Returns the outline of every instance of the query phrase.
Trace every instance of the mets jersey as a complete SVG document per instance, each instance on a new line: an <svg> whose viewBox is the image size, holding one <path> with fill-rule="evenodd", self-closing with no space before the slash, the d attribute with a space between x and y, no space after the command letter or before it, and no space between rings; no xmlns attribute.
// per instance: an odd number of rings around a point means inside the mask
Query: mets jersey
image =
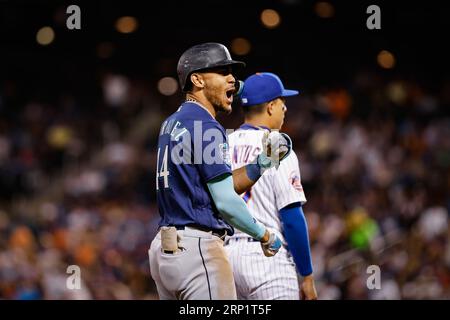
<svg viewBox="0 0 450 320"><path fill-rule="evenodd" d="M272 168L266 171L253 186L250 190L241 195L246 203L254 218L255 218L276 233L285 242L282 232L281 223L279 217L279 210L292 203L299 202L303 205L306 201L305 195L301 183L301 179L298 158L293 150L287 158L282 161L278 169ZM270 130L267 128L260 128L252 126L248 124L243 124L240 128L228 136L232 168L234 170L254 161L263 150L262 141L264 130ZM234 237L246 237L247 235L236 229Z"/></svg>

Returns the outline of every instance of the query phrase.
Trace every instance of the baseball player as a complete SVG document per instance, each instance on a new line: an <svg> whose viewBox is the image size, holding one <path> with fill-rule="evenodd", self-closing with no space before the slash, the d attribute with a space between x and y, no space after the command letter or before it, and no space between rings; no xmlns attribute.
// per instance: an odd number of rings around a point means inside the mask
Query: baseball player
<svg viewBox="0 0 450 320"><path fill-rule="evenodd" d="M218 112L230 113L237 82L232 73L234 68L245 65L243 62L232 60L227 48L219 43L205 43L193 47L184 52L178 62L177 71L181 87L186 93L186 101L182 103L178 110L166 119L161 126L158 142L156 184L158 205L161 218L159 231L152 243L149 252L151 275L155 282L160 299L237 299L232 270L222 243L226 235L232 235L234 231L232 225L258 241L262 253L268 257L275 255L281 246L280 238L253 218L243 200L238 194L247 191L262 174L289 154L290 146L287 142L288 138L280 134L269 136L268 143L275 142L271 148L261 153L255 162L233 171L229 162L228 145L224 129L215 119Z"/></svg>
<svg viewBox="0 0 450 320"><path fill-rule="evenodd" d="M242 195L252 215L280 237L284 245L275 258L267 259L262 255L254 239L243 233L237 231L231 238L227 238L225 245L234 274L238 299L280 299L291 300L300 298L296 267L304 279L301 287L302 299L317 299L313 276L313 271L309 246L308 230L302 207L306 200L301 183L299 164L295 152L291 152L287 158L280 165L278 169L272 168L258 180L256 184ZM278 76L271 73L256 73L245 80L241 98L246 122L236 131L229 135L229 143L233 169L242 167L253 161L262 151L261 138L267 130L281 129L286 111L285 97L297 95L298 91L285 89Z"/></svg>

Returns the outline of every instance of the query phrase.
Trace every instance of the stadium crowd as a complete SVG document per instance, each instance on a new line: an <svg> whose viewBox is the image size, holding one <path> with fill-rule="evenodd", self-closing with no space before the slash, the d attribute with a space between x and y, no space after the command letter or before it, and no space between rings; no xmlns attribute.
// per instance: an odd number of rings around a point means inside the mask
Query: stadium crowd
<svg viewBox="0 0 450 320"><path fill-rule="evenodd" d="M156 231L159 216L155 196L155 147L160 120L173 112L182 100L181 92L169 97L158 94L154 83L119 74L106 74L99 78L95 93L88 99L66 90L55 99L40 99L24 94L20 86L12 80L1 83L0 92L0 299L158 299L150 275L147 251ZM301 95L288 100L284 130L292 137L299 158L303 185L308 201L304 209L309 224L312 253L319 299L450 299L450 231L449 227L450 191L450 118L444 113L450 106L450 84L432 90L415 80L382 76L378 72L360 71L349 84L303 90ZM66 289L67 268L71 264L81 268L82 290ZM369 265L378 265L381 271L381 290L368 290L367 282ZM219 117L225 128L237 128L242 118L236 103L232 115ZM294 76L280 72L288 83L296 83Z"/></svg>

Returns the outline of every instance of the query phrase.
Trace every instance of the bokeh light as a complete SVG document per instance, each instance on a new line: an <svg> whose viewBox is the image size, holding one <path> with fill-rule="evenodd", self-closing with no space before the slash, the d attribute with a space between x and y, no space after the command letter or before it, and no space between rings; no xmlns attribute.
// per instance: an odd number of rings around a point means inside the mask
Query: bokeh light
<svg viewBox="0 0 450 320"><path fill-rule="evenodd" d="M390 52L386 50L382 50L378 55L377 57L377 61L379 65L383 68L388 69L390 69L394 67L396 62L394 55Z"/></svg>
<svg viewBox="0 0 450 320"><path fill-rule="evenodd" d="M231 50L234 54L239 55L245 55L249 53L251 49L251 45L249 41L247 39L243 38L236 38L232 40L231 45Z"/></svg>
<svg viewBox="0 0 450 320"><path fill-rule="evenodd" d="M172 77L165 77L161 79L160 79L157 86L160 93L166 96L168 96L172 95L176 92L178 88L178 84L177 80Z"/></svg>
<svg viewBox="0 0 450 320"><path fill-rule="evenodd" d="M51 44L54 40L55 36L55 34L52 28L50 27L47 26L40 28L36 35L36 41L41 45L47 45Z"/></svg>
<svg viewBox="0 0 450 320"><path fill-rule="evenodd" d="M138 22L136 18L131 16L125 16L118 19L117 20L115 26L117 31L121 33L131 33L136 31L138 27Z"/></svg>
<svg viewBox="0 0 450 320"><path fill-rule="evenodd" d="M279 26L281 22L281 18L277 11L276 11L272 9L266 9L262 11L261 16L261 21L265 27L271 29L275 28Z"/></svg>
<svg viewBox="0 0 450 320"><path fill-rule="evenodd" d="M315 6L315 11L318 16L322 18L330 18L334 16L334 8L332 4L328 2L317 2Z"/></svg>

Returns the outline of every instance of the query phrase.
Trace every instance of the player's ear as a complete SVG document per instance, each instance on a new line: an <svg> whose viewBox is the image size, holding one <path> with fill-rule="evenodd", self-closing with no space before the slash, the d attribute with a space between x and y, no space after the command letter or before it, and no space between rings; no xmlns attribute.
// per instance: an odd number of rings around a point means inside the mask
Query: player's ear
<svg viewBox="0 0 450 320"><path fill-rule="evenodd" d="M271 116L273 114L274 110L274 101L269 101L271 102L267 102L267 106L266 107L267 113Z"/></svg>
<svg viewBox="0 0 450 320"><path fill-rule="evenodd" d="M204 88L204 80L201 74L197 73L192 73L190 77L191 81L195 87L197 87L201 89Z"/></svg>

